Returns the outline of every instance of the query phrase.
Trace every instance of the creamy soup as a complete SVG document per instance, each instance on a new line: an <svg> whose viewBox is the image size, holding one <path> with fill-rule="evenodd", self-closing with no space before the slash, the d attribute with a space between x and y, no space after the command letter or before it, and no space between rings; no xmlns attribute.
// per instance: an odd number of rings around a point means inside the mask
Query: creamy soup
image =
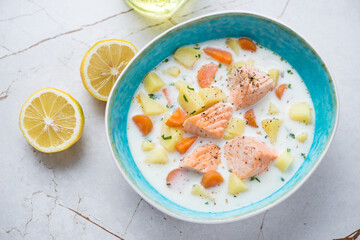
<svg viewBox="0 0 360 240"><path fill-rule="evenodd" d="M280 56L268 49L256 44L255 50L250 46L238 44L238 39L217 39L189 46L177 52L178 56L171 55L156 66L147 77L139 86L132 100L128 116L128 128L127 134L129 145L133 158L141 172L147 180L158 192L177 204L193 210L208 212L219 212L239 208L266 198L284 185L300 167L309 152L313 140L315 121L312 101L308 91L300 76L292 66ZM184 131L183 127L170 127L164 132L163 126L168 118L179 108L186 114L188 119L202 113L213 106L217 101L190 113L184 109L184 104L189 104L190 99L179 100L187 96L177 82L185 83L188 90L198 95L203 82L198 80L199 71L205 64L216 63L217 71L214 77L209 73L205 71L205 78L210 75L213 79L208 79L212 88L216 87L226 98L218 102L234 107L231 117L245 124L229 134L227 125L220 139L199 136L188 149L180 149L183 153L178 152L179 145L184 138L192 137L198 135ZM224 147L227 142L244 136L253 138L265 144L276 152L277 157L271 160L267 169L253 176L241 177L230 169L224 156ZM232 72L245 67L252 66L264 73L274 81L274 87L261 99L254 104L237 110L230 102L229 98L231 94L228 80ZM215 170L224 179L215 186L210 187L202 183L203 173L189 167L181 171L181 176L174 176L175 180L166 181L169 172L180 167L182 159L194 153L195 149L208 143L215 143L220 149L219 157L221 161ZM277 134L266 132L266 119L278 121L278 130ZM257 127L250 126L250 122L244 118L245 112L253 109ZM152 128L141 119L136 124L133 118L138 115L145 115L151 120ZM235 175L237 185L234 190L230 190L230 175ZM207 48L223 51L208 54L203 51ZM163 145L167 141L175 141L175 148ZM196 56L187 56L192 54Z"/></svg>

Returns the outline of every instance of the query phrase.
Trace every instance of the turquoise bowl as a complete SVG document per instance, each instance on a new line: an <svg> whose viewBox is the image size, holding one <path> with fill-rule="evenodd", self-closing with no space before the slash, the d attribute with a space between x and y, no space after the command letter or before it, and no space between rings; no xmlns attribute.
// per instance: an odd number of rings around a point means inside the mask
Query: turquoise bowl
<svg viewBox="0 0 360 240"><path fill-rule="evenodd" d="M178 25L161 34L144 47L128 65L117 81L110 95L106 110L106 130L111 151L117 165L125 178L137 193L149 203L160 210L169 215L186 221L204 223L216 223L229 222L245 218L261 212L282 201L300 187L318 165L328 149L336 130L339 110L337 94L335 85L326 66L319 56L305 40L292 30L284 25L272 19L255 14L240 12L221 12L195 18ZM314 140L309 153L301 166L293 176L285 185L269 196L254 203L234 210L221 212L203 212L191 210L172 202L156 190L144 177L138 168L132 156L128 145L127 132L127 116L133 95L146 74L159 63L174 52L180 46L226 37L249 37L261 45L272 50L284 58L293 66L303 79L309 91L314 104L316 119Z"/></svg>

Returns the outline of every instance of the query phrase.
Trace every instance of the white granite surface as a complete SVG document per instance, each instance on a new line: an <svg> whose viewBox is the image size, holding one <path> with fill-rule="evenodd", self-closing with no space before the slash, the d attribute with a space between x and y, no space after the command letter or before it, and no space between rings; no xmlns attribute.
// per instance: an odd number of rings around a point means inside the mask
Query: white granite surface
<svg viewBox="0 0 360 240"><path fill-rule="evenodd" d="M360 138L360 80L357 72L360 65L360 0L354 0L270 0L190 0L171 19L158 21L148 19L131 10L122 0L0 0L0 176L0 239L151 239L293 239L330 239L343 237L360 228L360 158L358 154ZM329 66L337 83L341 106L339 127L333 143L328 153L316 171L300 189L284 202L264 213L245 220L223 225L204 225L185 222L169 217L148 205L128 186L115 165L107 145L104 129L104 116L105 104L95 99L87 93L80 79L79 68L82 57L89 47L99 40L110 38L125 39L132 42L140 49L151 39L173 25L199 15L217 11L234 9L261 13L285 22L309 41ZM48 85L68 92L80 102L85 113L86 121L82 139L67 151L54 154L44 154L34 150L23 137L18 127L18 115L23 102L35 91Z"/></svg>

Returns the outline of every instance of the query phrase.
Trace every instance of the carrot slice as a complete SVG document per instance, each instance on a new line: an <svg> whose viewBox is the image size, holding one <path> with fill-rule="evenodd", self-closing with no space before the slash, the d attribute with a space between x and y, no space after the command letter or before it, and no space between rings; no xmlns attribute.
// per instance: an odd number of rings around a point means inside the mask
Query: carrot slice
<svg viewBox="0 0 360 240"><path fill-rule="evenodd" d="M141 103L141 99L139 94L137 95L136 96L137 103L141 104L139 103Z"/></svg>
<svg viewBox="0 0 360 240"><path fill-rule="evenodd" d="M194 137L184 138L176 145L176 149L182 154L186 153L187 151L196 140L197 140L198 136L192 136Z"/></svg>
<svg viewBox="0 0 360 240"><path fill-rule="evenodd" d="M251 110L246 111L244 115L244 117L247 121L247 123L248 125L253 127L258 128L258 126L256 122L255 114L253 109L249 109Z"/></svg>
<svg viewBox="0 0 360 240"><path fill-rule="evenodd" d="M275 93L279 100L281 100L282 97L284 92L287 88L287 84L283 84L279 85L275 91Z"/></svg>
<svg viewBox="0 0 360 240"><path fill-rule="evenodd" d="M183 170L179 168L175 168L177 169L174 169L168 173L166 180L167 183L171 183Z"/></svg>
<svg viewBox="0 0 360 240"><path fill-rule="evenodd" d="M169 96L168 92L166 88L163 88L162 91L166 99L169 106L173 105L172 104L170 99Z"/></svg>
<svg viewBox="0 0 360 240"><path fill-rule="evenodd" d="M208 55L220 62L222 63L229 64L232 62L232 57L231 53L223 50L209 47L205 48L204 47L204 52Z"/></svg>
<svg viewBox="0 0 360 240"><path fill-rule="evenodd" d="M143 136L145 136L149 133L150 133L153 127L152 121L151 120L148 116L144 115L137 115L132 118L134 122L140 131L142 132Z"/></svg>
<svg viewBox="0 0 360 240"><path fill-rule="evenodd" d="M218 70L218 65L213 63L208 64L204 65L203 65L198 72L197 78L199 86L202 88L206 88L211 86L212 83Z"/></svg>
<svg viewBox="0 0 360 240"><path fill-rule="evenodd" d="M247 50L252 52L256 52L257 48L256 45L251 39L247 38L243 37L245 38L240 38L238 41L240 46L243 50Z"/></svg>
<svg viewBox="0 0 360 240"><path fill-rule="evenodd" d="M186 120L187 116L181 109L180 106L170 117L166 122L165 124L168 126L173 127L178 127L182 126L183 122Z"/></svg>
<svg viewBox="0 0 360 240"><path fill-rule="evenodd" d="M180 168L176 168L169 172L166 178L166 183L168 187L181 187L181 183L186 183L187 178L188 178L187 174L187 170Z"/></svg>
<svg viewBox="0 0 360 240"><path fill-rule="evenodd" d="M208 188L217 186L221 185L221 184L224 180L220 173L214 170L211 170L207 172L203 175L201 182L201 184L204 188Z"/></svg>

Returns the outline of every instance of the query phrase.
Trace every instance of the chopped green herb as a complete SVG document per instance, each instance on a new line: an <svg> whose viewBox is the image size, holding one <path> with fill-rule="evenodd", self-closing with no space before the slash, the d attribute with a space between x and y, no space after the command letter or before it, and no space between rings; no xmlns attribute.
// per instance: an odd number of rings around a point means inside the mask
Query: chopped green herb
<svg viewBox="0 0 360 240"><path fill-rule="evenodd" d="M218 66L220 69L222 66L222 64L220 62Z"/></svg>
<svg viewBox="0 0 360 240"><path fill-rule="evenodd" d="M174 83L170 83L169 86L174 86L176 84Z"/></svg>
<svg viewBox="0 0 360 240"><path fill-rule="evenodd" d="M290 70L287 70L287 73L292 75L294 73Z"/></svg>
<svg viewBox="0 0 360 240"><path fill-rule="evenodd" d="M187 102L188 102L188 101L185 95L183 95L184 100Z"/></svg>
<svg viewBox="0 0 360 240"><path fill-rule="evenodd" d="M288 84L288 88L291 89L291 84Z"/></svg>
<svg viewBox="0 0 360 240"><path fill-rule="evenodd" d="M168 62L169 60L166 58L164 61L164 62Z"/></svg>
<svg viewBox="0 0 360 240"><path fill-rule="evenodd" d="M282 61L284 61L284 58L282 57L279 59Z"/></svg>
<svg viewBox="0 0 360 240"><path fill-rule="evenodd" d="M172 137L171 135L166 137L163 135L162 134L162 139L164 140L168 140L173 138Z"/></svg>
<svg viewBox="0 0 360 240"><path fill-rule="evenodd" d="M174 106L175 105L171 105L167 104L166 107L169 108L173 108Z"/></svg>
<svg viewBox="0 0 360 240"><path fill-rule="evenodd" d="M162 121L163 120L163 116L160 120Z"/></svg>
<svg viewBox="0 0 360 240"><path fill-rule="evenodd" d="M231 169L227 170L231 173L232 173L232 170Z"/></svg>
<svg viewBox="0 0 360 240"><path fill-rule="evenodd" d="M148 94L149 98L154 99L158 98L155 96L157 95L152 94Z"/></svg>
<svg viewBox="0 0 360 240"><path fill-rule="evenodd" d="M295 134L291 133L290 132L289 136L294 139L295 139Z"/></svg>
<svg viewBox="0 0 360 240"><path fill-rule="evenodd" d="M171 184L172 183L167 183L167 186L170 186Z"/></svg>
<svg viewBox="0 0 360 240"><path fill-rule="evenodd" d="M197 110L195 110L191 113L189 114L192 115L197 112L195 111Z"/></svg>
<svg viewBox="0 0 360 240"><path fill-rule="evenodd" d="M287 147L287 152L290 152L292 150L288 148Z"/></svg>
<svg viewBox="0 0 360 240"><path fill-rule="evenodd" d="M249 121L247 119L246 121L246 125L248 125Z"/></svg>
<svg viewBox="0 0 360 240"><path fill-rule="evenodd" d="M264 46L258 45L258 46L261 50L263 47Z"/></svg>
<svg viewBox="0 0 360 240"><path fill-rule="evenodd" d="M251 76L249 76L250 82L254 82L253 81L254 78Z"/></svg>
<svg viewBox="0 0 360 240"><path fill-rule="evenodd" d="M303 153L301 153L301 156L305 159L306 159L306 155Z"/></svg>
<svg viewBox="0 0 360 240"><path fill-rule="evenodd" d="M193 47L194 49L199 50L201 48L199 47Z"/></svg>
<svg viewBox="0 0 360 240"><path fill-rule="evenodd" d="M209 203L210 202L206 202L204 203L208 205Z"/></svg>
<svg viewBox="0 0 360 240"><path fill-rule="evenodd" d="M200 58L202 56L199 54L194 56L196 57L194 58Z"/></svg>
<svg viewBox="0 0 360 240"><path fill-rule="evenodd" d="M205 108L205 106L202 106L202 108Z"/></svg>
<svg viewBox="0 0 360 240"><path fill-rule="evenodd" d="M189 87L189 85L187 85L187 88L190 90L194 91L194 88Z"/></svg>
<svg viewBox="0 0 360 240"><path fill-rule="evenodd" d="M285 182L284 181L284 178L282 177L281 176L281 181Z"/></svg>
<svg viewBox="0 0 360 240"><path fill-rule="evenodd" d="M260 183L260 180L256 177L252 176L250 179L250 181L256 180L257 181Z"/></svg>
<svg viewBox="0 0 360 240"><path fill-rule="evenodd" d="M234 195L234 199L235 198L238 196Z"/></svg>

